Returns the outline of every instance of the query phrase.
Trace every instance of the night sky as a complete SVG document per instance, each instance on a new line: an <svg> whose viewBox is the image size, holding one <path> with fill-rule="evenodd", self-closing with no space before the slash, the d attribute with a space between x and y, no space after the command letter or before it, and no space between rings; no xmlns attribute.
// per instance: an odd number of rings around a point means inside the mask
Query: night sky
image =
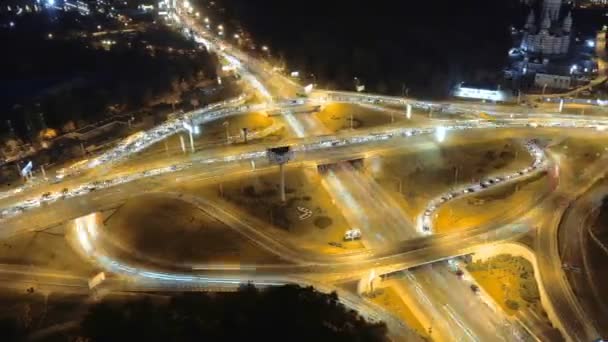
<svg viewBox="0 0 608 342"><path fill-rule="evenodd" d="M315 73L324 87L351 87L353 76L361 77L370 91L400 93L404 83L415 96L442 96L455 83L461 81L491 81L499 75L505 63L506 54L511 44L509 26L522 17L520 0L475 0L453 1L444 0L400 1L377 0L373 1L318 0L296 1L274 0L222 0L230 15L238 18L257 40L269 44L273 50L282 53L293 69L306 69Z"/></svg>

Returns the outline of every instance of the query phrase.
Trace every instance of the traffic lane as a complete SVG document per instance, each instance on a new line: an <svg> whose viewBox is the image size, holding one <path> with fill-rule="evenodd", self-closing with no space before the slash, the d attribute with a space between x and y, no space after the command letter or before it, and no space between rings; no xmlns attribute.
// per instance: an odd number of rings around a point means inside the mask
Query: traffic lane
<svg viewBox="0 0 608 342"><path fill-rule="evenodd" d="M591 321L585 318L586 314L582 310L578 301L574 296L563 271L557 240L559 225L565 210L568 205L578 193L582 193L603 174L604 162L596 163L585 169L585 177L577 182L577 187L573 189L572 184L563 181L559 184L555 194L545 205L550 209L546 212L551 214L540 217L535 244L535 249L538 260L540 281L539 285L546 293L550 308L557 317L560 330L564 336L576 341L592 340L598 338L598 334ZM581 174L577 166L561 163L561 179L573 179L575 173Z"/></svg>
<svg viewBox="0 0 608 342"><path fill-rule="evenodd" d="M251 165L247 163L233 162L219 165L209 165L203 168L193 168L178 174L168 174L159 176L143 178L108 188L101 188L90 192L84 195L41 205L20 215L4 220L0 232L0 237L6 237L23 232L39 231L88 214L92 212L107 210L118 206L128 199L137 196L143 192L154 191L180 181L179 175L183 176L192 175L198 172L205 172L208 180L220 177L226 173L250 170Z"/></svg>
<svg viewBox="0 0 608 342"><path fill-rule="evenodd" d="M599 284L594 281L593 270L588 268L587 251L586 247L588 230L593 225L594 213L601 206L601 202L608 191L608 187L605 183L600 181L568 207L560 224L559 235L559 248L565 274L577 298L593 323L600 331L603 325L598 321L598 317L602 317L602 298L598 288Z"/></svg>
<svg viewBox="0 0 608 342"><path fill-rule="evenodd" d="M558 128L542 128L538 129L527 127L513 128L508 127L504 128L497 128L484 130L480 129L472 129L467 131L467 136L472 136L477 131L492 135L496 138L503 136L507 138L517 136L523 137L530 136L537 136L540 138L550 138L556 136L553 134L558 133L562 136L566 131L568 136L575 137L582 136L588 138L594 138L602 136L601 132L597 132L587 129L574 129L565 131ZM318 144L323 141L330 141L351 140L359 136L365 136L373 133L373 130L365 130L367 131L343 132L338 135L323 137L317 137L302 139L294 139L286 141L284 144L294 146L303 145ZM32 196L39 196L47 190L54 192L59 191L65 187L78 182L78 180L72 179L65 184L65 181L57 184L52 184L45 187L39 187L10 198L5 198L0 201L0 205L6 205L18 199L23 199ZM245 145L230 148L253 151L255 148L251 146L258 146L258 151L263 153L264 149L259 150L260 145ZM370 140L365 140L356 142L353 146L360 146L365 144ZM447 137L459 136L455 131L451 131ZM204 160L199 156L194 156L195 160ZM267 144L262 146L276 146L276 144ZM326 151L326 146L319 151ZM213 156L213 150L208 153ZM429 136L427 133L421 136ZM88 178L81 178L75 177L78 179L86 179ZM452 139L449 143L453 144ZM420 136L415 136L414 139ZM86 175L81 176L86 177Z"/></svg>

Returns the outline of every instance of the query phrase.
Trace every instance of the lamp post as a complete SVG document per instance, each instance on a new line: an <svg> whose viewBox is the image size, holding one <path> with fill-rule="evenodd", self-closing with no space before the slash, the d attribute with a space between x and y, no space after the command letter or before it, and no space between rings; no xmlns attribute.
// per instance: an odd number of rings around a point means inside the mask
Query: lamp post
<svg viewBox="0 0 608 342"><path fill-rule="evenodd" d="M224 121L222 125L226 128L225 129L226 142L229 143L230 138L229 133L229 121Z"/></svg>
<svg viewBox="0 0 608 342"><path fill-rule="evenodd" d="M398 185L399 193L402 194L402 185L403 183L401 178L399 177L393 177L398 183Z"/></svg>
<svg viewBox="0 0 608 342"><path fill-rule="evenodd" d="M186 151L184 140L182 135L180 134L179 136L182 150L185 155Z"/></svg>
<svg viewBox="0 0 608 342"><path fill-rule="evenodd" d="M196 152L195 151L193 136L193 132L191 131L189 131L189 137L191 148L192 153Z"/></svg>

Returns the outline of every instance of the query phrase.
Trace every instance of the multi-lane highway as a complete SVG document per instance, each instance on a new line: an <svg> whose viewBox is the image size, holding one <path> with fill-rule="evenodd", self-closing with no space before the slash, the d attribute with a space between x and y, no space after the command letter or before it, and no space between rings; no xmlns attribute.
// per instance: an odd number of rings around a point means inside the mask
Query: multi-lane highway
<svg viewBox="0 0 608 342"><path fill-rule="evenodd" d="M204 29L196 19L178 11L179 21L193 32L195 39L214 51L235 68L256 97L264 100L258 104L244 104L250 93L193 112L181 114L153 129L129 138L117 146L65 172L58 178L5 192L0 199L0 238L38 230L75 220L69 240L83 257L99 267L119 276L109 281L108 288L141 290L236 286L248 282L269 286L291 283L309 284L326 291L337 290L336 284L367 279L371 273L382 275L418 267L393 282L397 290L434 340L535 340L519 321L486 304L488 300L471 290L469 284L458 280L443 261L473 252L477 248L536 234L535 248L539 259L540 287L546 297L550 318L567 340L588 341L599 337L594 323L586 317L564 276L556 241L561 210L586 183L568 183L574 169L563 156L551 154L530 138L550 139L556 135L577 138L600 137L608 126L608 117L599 116L587 117L551 113L548 105L533 109L518 106L464 103L440 103L369 94L317 90L304 99L296 96L304 92L300 85L272 70L268 63L253 58ZM362 230L365 250L336 255L326 255L304 250L272 233L264 222L251 218L228 204L214 202L184 190L178 193L174 190L179 183L202 185L228 175L245 175L275 168L268 161L267 149L289 145L297 157L286 167L303 169L310 176L320 164L335 164L322 178L321 183L349 224ZM115 208L142 192L154 192L188 202L205 211L263 248L287 261L283 264L219 265L185 261L179 264L147 257L118 247L105 237L97 216L89 214ZM502 137L520 138L534 162L523 169L471 183L463 183L431 200L417 217L410 217L393 197L371 177L352 168L348 160L368 158L404 148L411 152L437 148L449 134L449 146L467 145L472 131L488 141ZM452 201L544 174L559 179L559 183L533 212L538 224L528 218L505 223L500 220L452 233L436 234L433 228L433 217L438 208ZM223 145L178 155L146 155L149 148L170 136L218 120L253 112L271 112L288 130L288 136L279 142ZM304 107L314 108L332 103L348 103L406 117L411 106L417 109L416 121L338 132L330 132L313 113L295 111ZM344 303L372 319L386 321L395 340L416 339L415 333L384 310L360 296L340 289L339 293ZM49 270L30 270L8 265L0 269L0 276L19 274L25 279L66 289L83 287L83 279ZM584 179L589 182L604 174L601 159L587 170ZM426 116L426 111L443 114L436 118ZM137 162L121 165L137 154Z"/></svg>

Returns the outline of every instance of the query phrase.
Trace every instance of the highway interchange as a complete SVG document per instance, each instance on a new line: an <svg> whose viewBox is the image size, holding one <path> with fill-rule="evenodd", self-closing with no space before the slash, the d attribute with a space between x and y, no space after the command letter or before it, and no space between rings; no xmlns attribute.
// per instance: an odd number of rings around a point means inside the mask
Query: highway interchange
<svg viewBox="0 0 608 342"><path fill-rule="evenodd" d="M396 281L397 287L424 327L433 327L428 336L438 341L465 340L543 340L532 326L507 316L484 294L470 291L471 278L456 282L449 263L458 262L456 257L473 253L480 248L533 235L543 303L552 322L568 341L591 341L600 337L596 327L581 308L566 279L557 246L557 228L566 206L603 176L604 159L600 158L588 167L575 183L568 180L580 170L563 156L547 150L549 140L556 135L583 138L601 138L608 125L608 117L552 114L546 105L536 109L515 106L468 103L439 103L360 93L316 90L304 99L295 95L304 91L292 80L274 72L267 63L251 57L207 31L188 14L175 12L179 25L189 28L196 39L218 54L240 74L246 86L242 96L174 117L156 128L129 138L113 149L63 172L61 177L7 191L0 197L0 235L4 238L72 222L73 228L69 243L86 259L113 276L104 285L109 290L163 290L233 287L249 282L262 286L271 286L292 283L314 286L323 291L338 291L343 303L369 318L385 321L394 340L415 340L419 337L408 327L382 308L356 293L342 289L339 284L356 281L363 290L373 272L377 277L403 270L405 276ZM289 145L297 157L286 167L303 168L314 173L317 165L333 164L321 182L351 226L363 230L365 250L339 255L327 255L303 251L272 233L263 222L243 218L240 212L186 192L175 192L173 186L181 179L194 183L210 183L227 174L248 174L276 169L268 162L267 148ZM116 252L103 235L101 212L114 209L142 192L173 196L205 210L261 247L289 262L285 264L227 265L164 262ZM411 217L369 176L356 170L348 161L381 155L406 145L413 150L434 148L449 136L466 137L467 132L475 132L490 139L499 136L517 137L533 162L523 169L490 175L473 183L464 183L432 199L417 217ZM436 233L433 226L433 214L450 202L508 184L516 184L538 175L555 179L554 185L544 193L538 204L516 219L493 222L451 233ZM288 137L277 143L230 144L185 154L158 155L124 166L133 156L144 154L152 146L175 134L185 134L185 123L204 127L207 123L253 112L267 112L287 128ZM409 105L415 109L414 120L361 129L331 132L309 112L299 112L303 108L323 107L333 103L346 103L405 116ZM60 290L87 290L86 279L63 272L6 265L0 271L5 276L17 274ZM447 140L454 144L466 144L466 138ZM265 100L261 103L251 104L252 95ZM491 115L490 119L479 116L480 108ZM434 118L428 112L442 113Z"/></svg>

